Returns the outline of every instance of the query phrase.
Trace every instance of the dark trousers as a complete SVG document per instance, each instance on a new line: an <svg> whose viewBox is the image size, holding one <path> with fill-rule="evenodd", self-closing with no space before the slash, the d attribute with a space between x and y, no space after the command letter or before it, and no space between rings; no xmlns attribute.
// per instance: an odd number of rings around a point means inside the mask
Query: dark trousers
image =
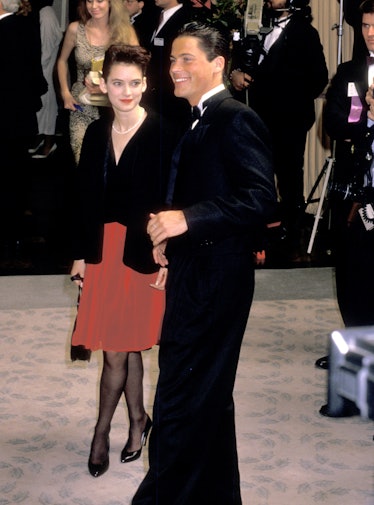
<svg viewBox="0 0 374 505"><path fill-rule="evenodd" d="M30 157L27 151L29 144L29 138L25 137L15 138L9 138L3 137L0 141L1 163L0 206L0 242L16 241L22 238L23 231L22 227L25 209L28 209L29 201L29 195L31 180L31 172Z"/></svg>
<svg viewBox="0 0 374 505"><path fill-rule="evenodd" d="M132 501L132 505L241 505L240 486L234 416L233 389L240 350L252 300L254 283L251 254L192 257L188 256L170 260L166 307L159 353L160 372L156 392L153 415L154 425L151 433L149 451L149 470Z"/></svg>
<svg viewBox="0 0 374 505"><path fill-rule="evenodd" d="M335 202L332 207L332 218L333 244L336 268L336 288L339 307L345 326L349 327L358 326L374 325L374 230L367 232L357 211L351 214L353 202Z"/></svg>
<svg viewBox="0 0 374 505"><path fill-rule="evenodd" d="M307 132L301 127L285 125L283 130L280 128L272 132L273 142L273 152L274 168L277 179L278 192L280 197L281 219L284 225L290 232L298 232L300 225L300 220L304 210L304 156Z"/></svg>

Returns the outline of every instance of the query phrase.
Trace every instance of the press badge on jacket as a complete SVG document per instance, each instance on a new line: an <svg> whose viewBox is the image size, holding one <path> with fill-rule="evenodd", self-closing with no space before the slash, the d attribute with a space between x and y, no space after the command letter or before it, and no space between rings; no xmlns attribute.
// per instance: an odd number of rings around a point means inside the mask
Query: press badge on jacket
<svg viewBox="0 0 374 505"><path fill-rule="evenodd" d="M348 85L347 96L350 97L355 97L359 96L358 93L357 89L354 82L349 82Z"/></svg>
<svg viewBox="0 0 374 505"><path fill-rule="evenodd" d="M160 46L158 47L164 46L164 38L156 37L155 37L153 42L155 46Z"/></svg>

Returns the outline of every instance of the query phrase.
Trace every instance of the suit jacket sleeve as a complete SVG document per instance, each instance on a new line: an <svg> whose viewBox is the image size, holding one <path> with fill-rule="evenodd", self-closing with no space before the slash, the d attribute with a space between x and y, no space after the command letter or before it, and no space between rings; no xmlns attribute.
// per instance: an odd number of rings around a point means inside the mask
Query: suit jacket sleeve
<svg viewBox="0 0 374 505"><path fill-rule="evenodd" d="M257 232L270 219L275 208L276 198L270 143L267 131L258 116L249 108L236 102L234 111L228 109L221 114L204 139L202 150L196 149L200 160L191 160L202 174L205 166L216 167L216 175L209 181L202 181L202 186L211 187L209 198L200 200L184 209L191 241L198 243L209 240L215 241L238 235L250 235Z"/></svg>

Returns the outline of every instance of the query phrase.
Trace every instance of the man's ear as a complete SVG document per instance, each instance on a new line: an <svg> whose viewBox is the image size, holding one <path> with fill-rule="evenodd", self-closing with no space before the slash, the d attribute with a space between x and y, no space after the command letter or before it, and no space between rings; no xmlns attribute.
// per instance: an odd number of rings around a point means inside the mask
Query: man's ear
<svg viewBox="0 0 374 505"><path fill-rule="evenodd" d="M99 86L102 93L107 94L107 88L104 78L101 77L100 80Z"/></svg>
<svg viewBox="0 0 374 505"><path fill-rule="evenodd" d="M214 59L215 67L215 71L217 71L217 73L221 73L224 71L225 65L225 58L222 56L218 56Z"/></svg>

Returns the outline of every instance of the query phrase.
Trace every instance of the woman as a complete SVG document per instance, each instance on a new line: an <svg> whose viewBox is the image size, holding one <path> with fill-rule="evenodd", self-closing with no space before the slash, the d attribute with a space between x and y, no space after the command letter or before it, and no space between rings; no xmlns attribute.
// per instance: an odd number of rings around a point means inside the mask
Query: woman
<svg viewBox="0 0 374 505"><path fill-rule="evenodd" d="M151 348L158 340L164 305L163 287L167 271L164 267L158 272L152 256L152 245L146 232L149 213L161 208L165 197L167 174L174 142L167 124L151 111L146 111L139 105L146 87L145 73L150 57L145 48L119 45L110 47L106 52L100 88L107 94L114 113L113 118L100 118L88 127L83 143L76 184L77 200L73 245L75 259L71 272L73 278L85 278L72 344L84 346L93 350L102 349L104 353L104 364L101 378L99 414L88 464L90 473L95 477L102 475L109 467L109 434L111 420L122 393L124 392L129 414L130 427L128 440L120 455L123 464L139 458L152 423L143 406L143 369L141 351ZM150 283L159 288L152 290Z"/></svg>
<svg viewBox="0 0 374 505"><path fill-rule="evenodd" d="M105 51L111 44L138 44L138 40L134 29L131 25L127 11L124 9L122 0L79 0L78 9L79 20L69 24L64 39L60 55L57 61L57 70L61 95L65 109L71 110L69 127L70 131L70 141L76 163L78 163L82 141L87 127L92 121L99 118L99 108L95 105L85 105L79 102L79 95L86 87L91 94L100 92L98 85L93 84L88 75L93 68L93 62L99 62L103 60ZM70 91L69 80L69 58L74 48L77 77Z"/></svg>

